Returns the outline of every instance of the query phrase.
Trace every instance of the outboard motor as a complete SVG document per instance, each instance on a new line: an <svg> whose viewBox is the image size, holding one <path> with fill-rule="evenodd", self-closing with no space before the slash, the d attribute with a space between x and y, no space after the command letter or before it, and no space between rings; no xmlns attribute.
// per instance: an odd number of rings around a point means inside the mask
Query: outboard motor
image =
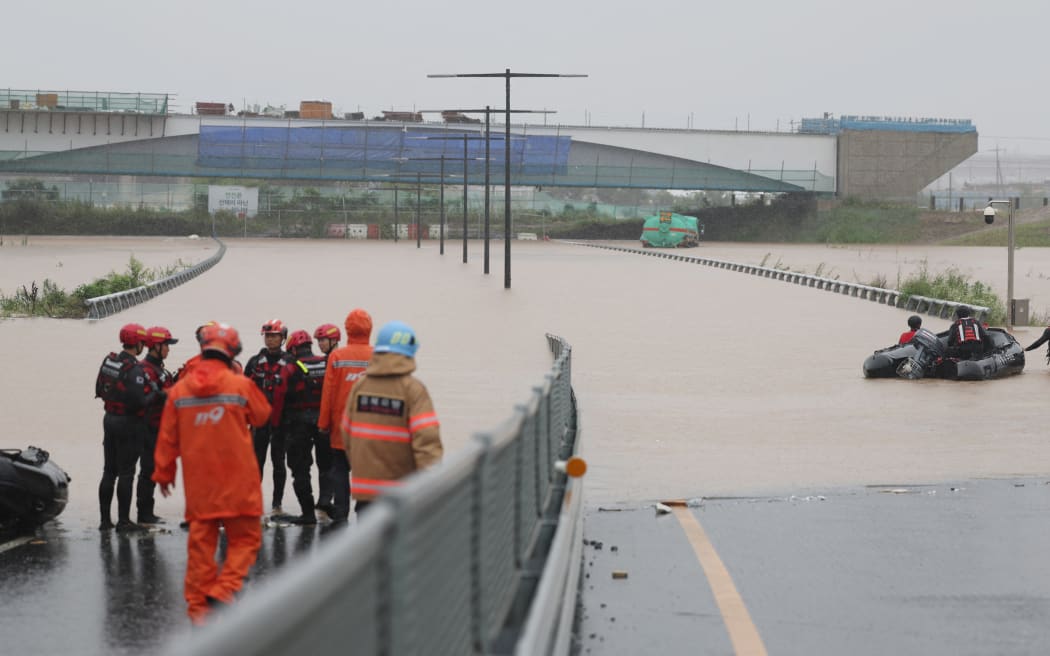
<svg viewBox="0 0 1050 656"><path fill-rule="evenodd" d="M71 479L66 472L49 459L49 454L45 450L30 446L26 450L12 449L0 449L0 529L8 529L17 526L30 527L40 525L58 516L64 509L68 500L68 485Z"/></svg>
<svg viewBox="0 0 1050 656"><path fill-rule="evenodd" d="M924 328L920 328L915 334L910 342L916 351L915 355L902 362L896 370L898 376L909 379L920 379L933 372L938 362L946 354L946 348L937 335Z"/></svg>

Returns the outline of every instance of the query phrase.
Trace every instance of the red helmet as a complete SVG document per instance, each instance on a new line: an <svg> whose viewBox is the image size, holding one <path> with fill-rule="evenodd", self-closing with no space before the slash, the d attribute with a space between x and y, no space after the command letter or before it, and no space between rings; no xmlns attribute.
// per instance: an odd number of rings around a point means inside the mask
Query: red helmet
<svg viewBox="0 0 1050 656"><path fill-rule="evenodd" d="M145 345L149 348L166 344L174 344L178 342L178 339L173 338L170 332L167 328L159 326L147 328L146 332Z"/></svg>
<svg viewBox="0 0 1050 656"><path fill-rule="evenodd" d="M315 331L313 335L315 339L327 338L335 342L339 342L341 339L341 332L338 326L329 322L318 327Z"/></svg>
<svg viewBox="0 0 1050 656"><path fill-rule="evenodd" d="M238 332L227 324L213 322L203 326L201 330L201 351L216 351L232 359L240 353L242 348Z"/></svg>
<svg viewBox="0 0 1050 656"><path fill-rule="evenodd" d="M291 351L300 346L312 344L312 341L308 333L304 330L297 330L292 333L287 342L286 348Z"/></svg>
<svg viewBox="0 0 1050 656"><path fill-rule="evenodd" d="M273 319L263 324L261 331L261 335L274 334L281 334L282 341L288 337L288 330L281 320L277 319Z"/></svg>
<svg viewBox="0 0 1050 656"><path fill-rule="evenodd" d="M134 323L130 323L125 325L120 329L119 338L122 344L126 346L135 346L145 342L147 334L146 330L142 325Z"/></svg>

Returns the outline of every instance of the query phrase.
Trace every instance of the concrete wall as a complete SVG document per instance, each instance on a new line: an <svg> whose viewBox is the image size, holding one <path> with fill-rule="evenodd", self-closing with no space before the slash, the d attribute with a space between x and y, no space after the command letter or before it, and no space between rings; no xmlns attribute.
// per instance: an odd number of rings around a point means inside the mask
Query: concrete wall
<svg viewBox="0 0 1050 656"><path fill-rule="evenodd" d="M919 191L978 151L978 132L962 133L926 133L891 131L846 131L838 134L837 196L904 200L913 201Z"/></svg>

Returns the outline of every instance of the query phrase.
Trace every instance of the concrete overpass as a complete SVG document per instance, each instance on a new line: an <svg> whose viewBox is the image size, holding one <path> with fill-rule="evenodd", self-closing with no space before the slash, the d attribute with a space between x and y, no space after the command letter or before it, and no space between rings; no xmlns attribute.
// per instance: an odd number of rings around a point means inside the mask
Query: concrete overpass
<svg viewBox="0 0 1050 656"><path fill-rule="evenodd" d="M485 146L480 125L356 120L314 120L47 109L0 108L0 173L23 175L95 175L253 178L283 180L379 181L395 176L419 176L424 183L444 181L462 181L465 150L468 180L475 185L483 180ZM924 187L977 151L977 131L938 131L920 122L883 120L858 130L843 123L832 129L803 132L755 132L617 127L512 125L511 176L514 185L639 188L771 192L810 191L829 195L911 199ZM503 125L494 128L490 145L490 174L495 181L503 180Z"/></svg>

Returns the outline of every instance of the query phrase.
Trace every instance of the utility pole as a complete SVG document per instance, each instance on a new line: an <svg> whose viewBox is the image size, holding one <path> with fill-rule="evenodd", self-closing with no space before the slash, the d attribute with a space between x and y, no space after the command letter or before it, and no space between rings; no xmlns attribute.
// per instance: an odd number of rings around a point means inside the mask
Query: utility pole
<svg viewBox="0 0 1050 656"><path fill-rule="evenodd" d="M509 289L511 285L511 201L510 189L511 185L510 160L511 125L510 121L511 107L511 79L521 77L544 78L577 77L587 77L587 75L576 74L514 73L508 68L502 73L456 74L433 74L427 76L433 78L444 78L448 77L463 78L505 78L505 119L506 123L505 136L506 147L505 152L504 190L505 198L505 272L504 287Z"/></svg>

